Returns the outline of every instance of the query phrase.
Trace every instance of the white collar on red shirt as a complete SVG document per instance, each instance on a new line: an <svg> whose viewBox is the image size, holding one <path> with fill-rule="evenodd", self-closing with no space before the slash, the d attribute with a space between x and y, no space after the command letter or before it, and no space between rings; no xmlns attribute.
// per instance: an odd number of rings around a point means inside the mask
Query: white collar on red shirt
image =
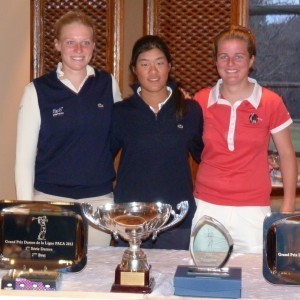
<svg viewBox="0 0 300 300"><path fill-rule="evenodd" d="M240 99L239 101L241 102L245 100L249 101L256 109L258 107L261 99L262 92L262 88L257 82L255 79L248 77L248 81L252 83L254 83L254 88L252 94L246 99ZM219 102L221 100L220 93L220 86L222 83L222 79L219 79L217 83L212 89L210 93L207 106L209 107L214 104Z"/></svg>

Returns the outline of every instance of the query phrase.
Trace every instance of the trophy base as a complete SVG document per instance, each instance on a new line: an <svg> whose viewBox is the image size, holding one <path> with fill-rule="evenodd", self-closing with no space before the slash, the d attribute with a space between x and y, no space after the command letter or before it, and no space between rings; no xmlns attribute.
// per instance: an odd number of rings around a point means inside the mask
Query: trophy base
<svg viewBox="0 0 300 300"><path fill-rule="evenodd" d="M112 285L111 292L115 292L136 293L140 293L145 294L150 293L153 291L154 283L154 279L150 277L150 269L143 272L137 272L123 271L120 269L120 265L118 265L115 271L115 283Z"/></svg>
<svg viewBox="0 0 300 300"><path fill-rule="evenodd" d="M225 298L233 299L241 297L241 268L233 268L235 267L228 268L226 273L221 270L219 272L211 271L213 272L206 271L208 272L195 272L195 270L191 272L191 266L185 265L181 266L178 266L174 277L174 294L178 296L193 297Z"/></svg>

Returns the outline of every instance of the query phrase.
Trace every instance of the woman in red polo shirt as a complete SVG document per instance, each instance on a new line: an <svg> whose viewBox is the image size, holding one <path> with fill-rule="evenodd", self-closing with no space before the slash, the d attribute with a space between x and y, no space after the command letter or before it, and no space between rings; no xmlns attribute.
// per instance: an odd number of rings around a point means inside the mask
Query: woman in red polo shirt
<svg viewBox="0 0 300 300"><path fill-rule="evenodd" d="M202 155L202 161L199 167L196 179L194 195L197 203L197 209L192 226L205 214L218 220L227 228L234 240L235 252L258 252L262 251L263 221L266 215L270 211L270 198L271 186L268 162L268 146L271 134L280 156L280 166L283 177L284 197L280 210L282 212L295 212L295 193L297 177L297 168L295 154L291 140L289 130L292 120L280 96L269 90L260 86L256 80L248 77L254 62L256 52L255 39L251 32L246 28L238 26L234 26L218 35L214 41L214 52L217 69L221 78L213 88L207 88L202 90L195 95L195 99L202 107L204 118L204 127L203 138L205 146Z"/></svg>

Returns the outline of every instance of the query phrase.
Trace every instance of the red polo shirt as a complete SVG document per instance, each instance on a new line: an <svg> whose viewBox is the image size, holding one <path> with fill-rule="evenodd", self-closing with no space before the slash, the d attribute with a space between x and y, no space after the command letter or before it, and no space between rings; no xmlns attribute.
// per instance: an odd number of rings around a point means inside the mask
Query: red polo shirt
<svg viewBox="0 0 300 300"><path fill-rule="evenodd" d="M196 178L195 185L194 197L214 204L236 206L270 206L271 186L268 163L268 147L271 133L279 132L290 125L292 121L288 112L280 96L273 92L258 85L254 79L249 78L255 85L252 95L247 99L238 101L233 105L228 101L219 97L219 87L222 81L218 81L217 85L211 89L203 89L195 95L195 99L202 107L204 118L204 130L203 134L204 148Z"/></svg>

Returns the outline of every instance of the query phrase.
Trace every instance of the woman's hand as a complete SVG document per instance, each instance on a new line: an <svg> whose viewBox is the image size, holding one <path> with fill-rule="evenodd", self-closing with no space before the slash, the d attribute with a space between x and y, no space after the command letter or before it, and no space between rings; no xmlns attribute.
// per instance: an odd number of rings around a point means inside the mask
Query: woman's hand
<svg viewBox="0 0 300 300"><path fill-rule="evenodd" d="M185 99L193 99L193 98L190 93L183 89L184 88L179 88L180 90L183 94Z"/></svg>

